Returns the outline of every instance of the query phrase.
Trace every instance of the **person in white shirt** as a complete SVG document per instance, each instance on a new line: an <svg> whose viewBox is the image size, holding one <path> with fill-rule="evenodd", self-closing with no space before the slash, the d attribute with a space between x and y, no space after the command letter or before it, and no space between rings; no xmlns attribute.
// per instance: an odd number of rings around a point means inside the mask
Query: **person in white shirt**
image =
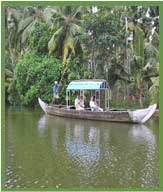
<svg viewBox="0 0 163 192"><path fill-rule="evenodd" d="M84 110L84 104L80 97L80 95L77 95L77 96L75 100L75 106L76 110Z"/></svg>
<svg viewBox="0 0 163 192"><path fill-rule="evenodd" d="M101 108L100 108L96 101L96 100L95 96L92 96L89 103L91 110L92 111L101 111L102 113L103 109Z"/></svg>

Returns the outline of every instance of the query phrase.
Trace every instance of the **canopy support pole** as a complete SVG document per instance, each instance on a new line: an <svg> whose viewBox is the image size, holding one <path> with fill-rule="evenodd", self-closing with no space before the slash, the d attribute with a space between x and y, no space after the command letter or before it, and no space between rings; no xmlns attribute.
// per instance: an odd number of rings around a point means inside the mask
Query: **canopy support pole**
<svg viewBox="0 0 163 192"><path fill-rule="evenodd" d="M68 110L68 91L66 89L66 104Z"/></svg>
<svg viewBox="0 0 163 192"><path fill-rule="evenodd" d="M107 98L106 95L107 97L106 92L106 88L105 90L105 110L107 107Z"/></svg>
<svg viewBox="0 0 163 192"><path fill-rule="evenodd" d="M67 91L66 89L66 101L67 109L69 109L70 103L70 98L69 100L70 96L70 91L69 90Z"/></svg>
<svg viewBox="0 0 163 192"><path fill-rule="evenodd" d="M70 106L70 94L71 92L69 90L69 108Z"/></svg>
<svg viewBox="0 0 163 192"><path fill-rule="evenodd" d="M108 108L110 108L109 103L110 95L109 94L110 92L108 88L107 94L107 98L108 102L107 102L108 104Z"/></svg>
<svg viewBox="0 0 163 192"><path fill-rule="evenodd" d="M100 92L101 94L100 90L98 90L99 98L99 107L100 105Z"/></svg>

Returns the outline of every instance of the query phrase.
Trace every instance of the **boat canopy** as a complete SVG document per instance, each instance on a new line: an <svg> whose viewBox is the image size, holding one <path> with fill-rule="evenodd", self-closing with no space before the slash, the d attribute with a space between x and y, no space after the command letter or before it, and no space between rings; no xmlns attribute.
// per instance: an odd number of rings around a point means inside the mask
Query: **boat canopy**
<svg viewBox="0 0 163 192"><path fill-rule="evenodd" d="M70 82L67 88L67 92L69 90L102 90L109 89L109 86L106 80L100 79L84 79L82 80L77 80Z"/></svg>

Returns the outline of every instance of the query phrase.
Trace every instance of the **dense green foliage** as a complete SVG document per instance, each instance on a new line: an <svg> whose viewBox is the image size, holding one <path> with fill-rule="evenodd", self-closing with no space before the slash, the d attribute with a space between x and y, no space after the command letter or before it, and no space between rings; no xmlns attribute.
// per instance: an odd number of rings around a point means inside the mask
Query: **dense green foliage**
<svg viewBox="0 0 163 192"><path fill-rule="evenodd" d="M51 102L52 98L52 88L54 83L54 79L57 80L60 76L63 69L63 64L58 60L52 57L43 56L39 56L32 52L27 52L19 61L16 66L15 70L15 74L16 90L18 91L18 95L22 104L30 106L34 106L37 102L37 98L41 95L41 96L45 101L50 102ZM14 98L11 98L13 102L14 102Z"/></svg>
<svg viewBox="0 0 163 192"><path fill-rule="evenodd" d="M60 102L65 103L65 90L68 83L72 80L86 78L100 78L108 80L112 91L112 107L120 104L135 106L139 104L142 107L151 103L155 102L159 103L159 24L158 20L159 12L158 7L151 7L131 6L125 7L121 6L113 7L69 7L6 7L6 50L5 54L6 58L5 83L6 89L6 100L11 103L28 105L33 106L37 103L37 97L41 96L46 102L51 102L52 98L52 87L55 80L59 80ZM129 95L133 95L135 99L132 103L128 103L128 99Z"/></svg>
<svg viewBox="0 0 163 192"><path fill-rule="evenodd" d="M65 67L61 60L57 59L53 56L48 56L48 47L47 47L51 31L48 30L48 26L43 22L36 22L33 30L29 36L29 51L25 53L16 65L14 72L14 78L9 88L9 92L10 94L9 99L10 103L14 104L18 104L20 103L27 106L34 106L37 102L37 98L41 96L47 103L51 102L53 95L52 88L55 80L59 81L60 91L60 102L65 103L65 89L69 81L76 79L89 78L90 73L88 71L83 65L81 61L82 61L82 57L71 59L70 58Z"/></svg>
<svg viewBox="0 0 163 192"><path fill-rule="evenodd" d="M92 78L103 78L109 80L113 85L117 79L118 75L124 76L126 75L122 65L121 60L124 56L125 33L124 30L124 22L120 22L121 16L122 8L118 8L116 9L100 7L97 14L88 14L86 21L82 24L85 29L85 33L79 37L87 49L85 50L88 60L90 60L90 68L92 72Z"/></svg>
<svg viewBox="0 0 163 192"><path fill-rule="evenodd" d="M35 25L33 30L30 35L29 42L29 49L41 55L47 55L48 51L48 47L47 44L50 38L51 32L52 31L49 31L48 25L45 23L41 22L37 22Z"/></svg>

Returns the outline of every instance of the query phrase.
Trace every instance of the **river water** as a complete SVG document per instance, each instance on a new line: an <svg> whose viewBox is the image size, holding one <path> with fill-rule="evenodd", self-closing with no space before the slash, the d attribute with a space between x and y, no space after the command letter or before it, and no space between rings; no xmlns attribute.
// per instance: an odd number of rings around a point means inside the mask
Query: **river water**
<svg viewBox="0 0 163 192"><path fill-rule="evenodd" d="M6 178L5 187L15 189L19 188L38 189L44 188L49 189L55 189L59 188L66 189L77 189L81 188L90 189L95 189L99 188L103 189L114 188L155 188L159 187L159 123L158 119L152 119L146 124L142 125L111 123L71 119L44 115L44 113L40 110L31 111L27 109L9 107L6 111L6 127L5 131L6 137L6 163L5 168Z"/></svg>

